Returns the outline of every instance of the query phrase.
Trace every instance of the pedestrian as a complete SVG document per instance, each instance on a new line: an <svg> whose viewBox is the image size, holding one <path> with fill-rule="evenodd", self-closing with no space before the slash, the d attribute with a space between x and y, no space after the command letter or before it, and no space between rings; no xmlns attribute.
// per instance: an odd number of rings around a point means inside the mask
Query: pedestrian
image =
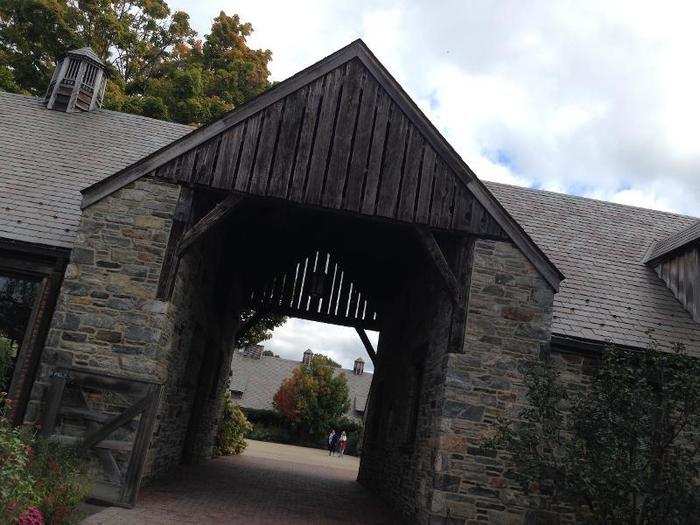
<svg viewBox="0 0 700 525"><path fill-rule="evenodd" d="M334 448L336 437L336 433L334 429L331 429L330 433L328 437L328 444L329 456L331 456L334 450Z"/></svg>
<svg viewBox="0 0 700 525"><path fill-rule="evenodd" d="M339 439L339 446L338 457L342 457L344 454L347 444L347 436L345 431L342 431L342 432Z"/></svg>
<svg viewBox="0 0 700 525"><path fill-rule="evenodd" d="M334 432L334 433L331 443L330 453L331 455L338 450L339 440L341 436L341 432L339 430L335 431Z"/></svg>

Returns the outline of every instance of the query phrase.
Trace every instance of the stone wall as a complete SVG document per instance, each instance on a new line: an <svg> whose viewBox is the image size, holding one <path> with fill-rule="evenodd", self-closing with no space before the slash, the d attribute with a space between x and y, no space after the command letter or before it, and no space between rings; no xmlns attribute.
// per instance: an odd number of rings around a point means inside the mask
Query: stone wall
<svg viewBox="0 0 700 525"><path fill-rule="evenodd" d="M145 470L151 478L166 473L183 460L187 462L198 462L211 457L221 406L222 393L226 389L230 368L231 329L235 326L235 315L230 310L230 294L222 294L230 280L222 272L222 243L217 235L212 235L189 250L180 263L170 303L163 326L162 349L167 358L168 368L158 428L154 433L152 449ZM213 376L207 372L213 367Z"/></svg>
<svg viewBox="0 0 700 525"><path fill-rule="evenodd" d="M462 524L481 520L493 523L514 523L529 522L538 516L527 510L528 503L508 474L510 466L506 458L496 451L480 448L484 438L492 432L497 419L515 415L524 402L525 388L518 367L524 361L534 359L549 348L553 292L529 261L511 243L486 240L478 240L475 249L463 353L448 353L445 364L446 376L440 418L440 427L435 462L435 484L431 512L435 522Z"/></svg>
<svg viewBox="0 0 700 525"><path fill-rule="evenodd" d="M433 487L433 465L440 401L443 395L445 353L448 347L449 324L443 321L451 317L452 307L446 293L440 287L431 272L422 272L395 300L380 336L378 347L379 362L375 369L366 424L361 464L358 480L409 519L426 520L430 509Z"/></svg>
<svg viewBox="0 0 700 525"><path fill-rule="evenodd" d="M24 421L31 422L36 419L48 372L53 366L75 366L129 377L165 380L167 365L160 351L161 326L166 312L166 303L155 299L161 267L179 191L176 185L142 178L83 211L76 245L71 254L42 357L42 364L32 392L32 401Z"/></svg>
<svg viewBox="0 0 700 525"><path fill-rule="evenodd" d="M222 242L214 237L196 245L182 258L170 302L156 299L161 268L180 191L178 186L146 178L135 182L83 210L77 243L68 265L42 359L40 374L32 393L32 404L25 420L30 423L37 418L48 375L54 366L73 366L128 378L154 380L164 385L151 447L146 459L145 476L150 477L165 473L180 462L186 451L189 460L197 461L210 456L220 411L221 392L225 389L230 360L227 351L232 329L235 325L234 316L226 310L230 296L221 294L227 289L219 272ZM193 402L198 403L196 420L191 418ZM200 372L207 363L211 365L205 379Z"/></svg>

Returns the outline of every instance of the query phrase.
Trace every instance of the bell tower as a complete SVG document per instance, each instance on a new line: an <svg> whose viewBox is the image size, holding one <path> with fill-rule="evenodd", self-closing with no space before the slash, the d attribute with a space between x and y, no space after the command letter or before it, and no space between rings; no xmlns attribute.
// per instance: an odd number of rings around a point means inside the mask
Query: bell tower
<svg viewBox="0 0 700 525"><path fill-rule="evenodd" d="M47 108L65 112L90 111L101 106L107 80L105 64L89 46L67 52L58 62L44 99Z"/></svg>

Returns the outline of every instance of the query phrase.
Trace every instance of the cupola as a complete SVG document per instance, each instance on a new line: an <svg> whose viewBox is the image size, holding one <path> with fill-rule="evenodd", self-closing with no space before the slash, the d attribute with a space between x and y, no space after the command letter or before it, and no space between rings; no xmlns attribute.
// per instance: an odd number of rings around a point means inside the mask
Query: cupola
<svg viewBox="0 0 700 525"><path fill-rule="evenodd" d="M360 357L358 357L354 362L354 367L353 371L355 375L362 375L364 370L364 360Z"/></svg>
<svg viewBox="0 0 700 525"><path fill-rule="evenodd" d="M303 354L302 363L307 364L307 365L311 363L313 356L313 352L309 349L307 349Z"/></svg>
<svg viewBox="0 0 700 525"><path fill-rule="evenodd" d="M67 52L58 62L45 96L46 108L65 112L84 111L91 111L101 106L107 80L105 64L90 47L86 47Z"/></svg>

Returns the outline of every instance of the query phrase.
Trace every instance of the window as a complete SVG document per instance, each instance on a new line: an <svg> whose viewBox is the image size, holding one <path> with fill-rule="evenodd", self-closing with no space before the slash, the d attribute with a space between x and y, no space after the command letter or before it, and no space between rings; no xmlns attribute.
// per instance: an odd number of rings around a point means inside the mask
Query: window
<svg viewBox="0 0 700 525"><path fill-rule="evenodd" d="M0 274L0 391L7 392L9 388L31 314L38 287L38 282Z"/></svg>

